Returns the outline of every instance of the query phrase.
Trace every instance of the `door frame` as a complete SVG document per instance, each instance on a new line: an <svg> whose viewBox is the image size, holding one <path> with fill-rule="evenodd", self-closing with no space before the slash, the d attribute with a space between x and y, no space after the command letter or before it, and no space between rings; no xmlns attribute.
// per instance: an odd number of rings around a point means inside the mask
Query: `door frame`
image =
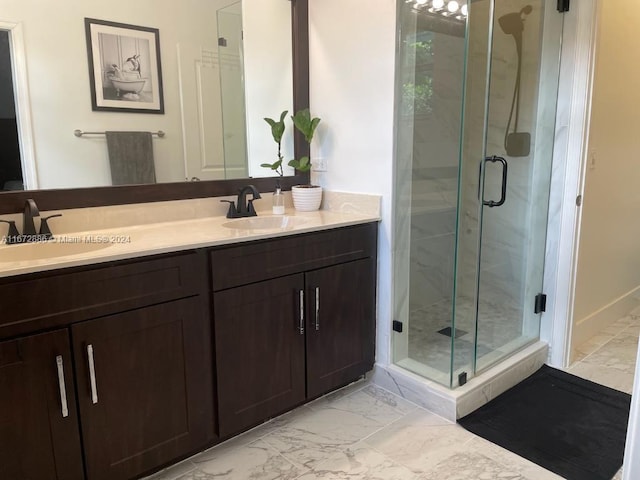
<svg viewBox="0 0 640 480"><path fill-rule="evenodd" d="M578 251L578 242L580 233L581 209L578 205L578 197L583 195L590 121L597 28L597 0L581 0L571 4L571 10L565 14L562 43L561 65L556 118L555 139L547 240L545 259L544 290L548 295L547 312L542 314L540 339L550 344L548 364L560 368L569 367Z"/></svg>
<svg viewBox="0 0 640 480"><path fill-rule="evenodd" d="M16 116L24 186L26 190L38 189L39 185L35 157L35 148L32 121L31 106L27 71L26 52L22 23L16 22L0 21L0 30L9 31L15 104Z"/></svg>

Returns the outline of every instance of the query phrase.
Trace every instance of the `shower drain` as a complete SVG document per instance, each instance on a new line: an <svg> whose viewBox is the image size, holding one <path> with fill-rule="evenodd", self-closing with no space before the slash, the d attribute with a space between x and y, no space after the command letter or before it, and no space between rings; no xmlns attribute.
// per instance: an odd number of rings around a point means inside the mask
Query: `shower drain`
<svg viewBox="0 0 640 480"><path fill-rule="evenodd" d="M437 331L437 333L441 334L445 336L450 337L452 336L452 329L451 327L447 327ZM469 333L465 331L460 329L455 329L455 337L456 339Z"/></svg>

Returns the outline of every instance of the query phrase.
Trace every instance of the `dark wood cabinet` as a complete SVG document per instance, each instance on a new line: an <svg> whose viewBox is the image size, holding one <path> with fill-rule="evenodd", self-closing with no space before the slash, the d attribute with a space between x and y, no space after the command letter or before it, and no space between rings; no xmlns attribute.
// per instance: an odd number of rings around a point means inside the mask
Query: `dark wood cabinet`
<svg viewBox="0 0 640 480"><path fill-rule="evenodd" d="M216 293L214 298L215 347L216 355L220 435L224 437L231 435L287 410L305 400L305 356L304 317L304 303L300 303L304 286L303 275L299 274L261 282Z"/></svg>
<svg viewBox="0 0 640 480"><path fill-rule="evenodd" d="M376 264L376 225L365 225L214 250L211 257L219 411L221 438L244 430L310 399L347 384L370 370L374 364ZM239 281L247 281L248 285L238 286Z"/></svg>
<svg viewBox="0 0 640 480"><path fill-rule="evenodd" d="M216 431L211 322L209 308L206 251L196 251L23 276L13 279L0 279L0 302L7 307L0 321L0 338L60 327L64 329L0 343L0 478L26 480L82 480L126 480L135 478L214 442Z"/></svg>
<svg viewBox="0 0 640 480"><path fill-rule="evenodd" d="M84 477L76 408L74 380L68 331L64 329L0 343L0 478L22 480L80 480Z"/></svg>
<svg viewBox="0 0 640 480"><path fill-rule="evenodd" d="M307 396L312 398L344 385L371 369L374 363L375 323L375 263L369 258L306 273L307 310L306 347L307 381Z"/></svg>
<svg viewBox="0 0 640 480"><path fill-rule="evenodd" d="M373 223L205 249L25 275L0 279L0 304L6 307L0 319L0 479L39 480L131 480L251 427L354 380L372 368L374 360L377 225Z"/></svg>
<svg viewBox="0 0 640 480"><path fill-rule="evenodd" d="M192 297L72 325L73 348L76 361L78 392L87 475L90 480L110 480L129 479L203 446L213 439L213 408L211 339L210 324L204 313L200 297Z"/></svg>

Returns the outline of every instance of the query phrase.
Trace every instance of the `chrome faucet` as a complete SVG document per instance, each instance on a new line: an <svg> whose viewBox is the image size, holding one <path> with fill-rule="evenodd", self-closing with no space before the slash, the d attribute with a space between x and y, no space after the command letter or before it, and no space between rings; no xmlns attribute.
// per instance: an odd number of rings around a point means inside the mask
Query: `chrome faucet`
<svg viewBox="0 0 640 480"><path fill-rule="evenodd" d="M23 212L23 236L36 235L36 231L34 221L34 217L39 217L40 215L38 207L33 199L26 199Z"/></svg>
<svg viewBox="0 0 640 480"><path fill-rule="evenodd" d="M248 185L239 190L237 201L237 206L232 200L221 200L221 202L225 202L230 204L226 217L229 218L239 218L243 217L258 216L253 205L253 201L261 198L260 194L254 185ZM250 192L253 198L247 201L246 196Z"/></svg>

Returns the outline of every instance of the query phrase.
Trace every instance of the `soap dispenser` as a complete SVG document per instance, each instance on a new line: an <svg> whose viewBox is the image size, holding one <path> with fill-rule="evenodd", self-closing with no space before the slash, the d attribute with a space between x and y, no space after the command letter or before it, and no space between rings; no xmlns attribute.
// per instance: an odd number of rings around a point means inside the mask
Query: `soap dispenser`
<svg viewBox="0 0 640 480"><path fill-rule="evenodd" d="M276 183L276 189L273 195L272 206L272 213L275 215L281 215L285 213L284 199L279 180Z"/></svg>

